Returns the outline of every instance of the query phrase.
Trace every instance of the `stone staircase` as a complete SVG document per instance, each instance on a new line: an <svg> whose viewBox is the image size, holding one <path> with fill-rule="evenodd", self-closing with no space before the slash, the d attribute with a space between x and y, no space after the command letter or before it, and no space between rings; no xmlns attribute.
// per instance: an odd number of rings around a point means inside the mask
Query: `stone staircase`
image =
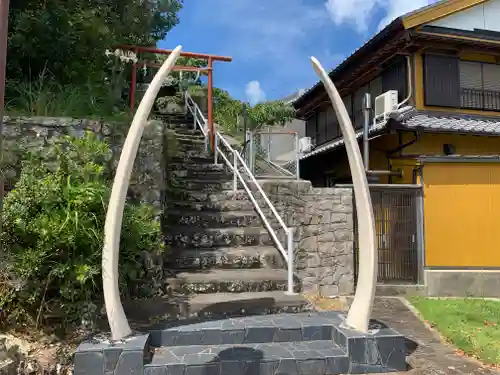
<svg viewBox="0 0 500 375"><path fill-rule="evenodd" d="M205 150L204 138L200 131L192 131L192 119L187 117L169 118L170 135L176 138L177 149L167 166L168 190L164 224L164 230L169 251L165 266L176 275L167 280L171 292L190 297L183 309L190 316L209 315L219 317L231 317L252 314L268 314L286 312L297 312L311 310L308 302L302 295L290 296L283 293L287 288L287 272L285 263L245 192L241 190L233 191L233 175L223 164L214 164L213 158ZM296 280L297 291L300 291L300 281Z"/></svg>
<svg viewBox="0 0 500 375"><path fill-rule="evenodd" d="M169 250L166 266L175 271L168 282L174 293L186 298L187 302L181 305L181 317L162 322L142 333L114 342L99 337L86 341L79 346L74 357L74 375L317 375L381 373L406 370L405 338L393 330L375 321L366 334L346 328L343 312L313 312L306 300L300 295L286 295L287 276L281 256L274 246L251 203L241 191L232 192L231 177L222 165L214 165L211 157L205 153L202 137L184 124L192 124L191 120L183 118L173 127L179 148L168 166L170 189L164 220ZM295 285L301 288L297 279Z"/></svg>

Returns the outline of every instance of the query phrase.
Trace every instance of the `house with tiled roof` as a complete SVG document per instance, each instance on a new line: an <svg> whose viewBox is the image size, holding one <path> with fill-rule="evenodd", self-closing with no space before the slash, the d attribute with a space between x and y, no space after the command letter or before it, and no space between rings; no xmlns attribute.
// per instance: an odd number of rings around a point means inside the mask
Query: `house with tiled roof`
<svg viewBox="0 0 500 375"><path fill-rule="evenodd" d="M397 18L329 73L344 102L364 152L366 172L372 187L372 195L377 225L377 239L379 250L379 282L389 284L421 286L429 295L500 295L500 148L500 0L444 0ZM306 136L311 138L312 147L301 154L300 169L302 178L310 180L317 186L335 186L351 183L347 157L337 118L321 83L317 83L294 102L298 118L306 122ZM370 105L364 107L365 93L370 93Z"/></svg>

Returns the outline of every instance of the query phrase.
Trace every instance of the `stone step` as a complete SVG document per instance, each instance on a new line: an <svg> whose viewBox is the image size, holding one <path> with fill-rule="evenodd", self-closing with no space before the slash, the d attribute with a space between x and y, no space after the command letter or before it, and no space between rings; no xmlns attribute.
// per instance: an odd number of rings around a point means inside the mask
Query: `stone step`
<svg viewBox="0 0 500 375"><path fill-rule="evenodd" d="M272 375L311 375L340 374L349 372L349 357L332 341L326 341L303 342L298 345L292 342L234 345L201 345L158 348L153 355L152 362L144 366L144 375L186 374L227 375L247 374Z"/></svg>
<svg viewBox="0 0 500 375"><path fill-rule="evenodd" d="M285 342L293 342L333 340L338 337L337 326L340 321L336 312L314 312L310 311L293 314L257 315L240 317L235 317L231 319L217 320L192 320L186 324L179 325L177 321L164 322L151 331L152 345L157 347L164 346L203 345L219 345L223 344L232 345ZM254 305L259 300L253 300ZM340 347L346 349L345 344Z"/></svg>
<svg viewBox="0 0 500 375"><path fill-rule="evenodd" d="M285 291L287 288L287 271L282 269L265 269L247 269L243 270L225 269L216 269L194 272L181 272L177 274L175 278L170 278L166 281L173 291L190 294L207 293L233 293L274 291L278 290ZM298 291L301 287L295 279L295 286Z"/></svg>
<svg viewBox="0 0 500 375"><path fill-rule="evenodd" d="M165 123L170 127L174 127L180 125L193 125L193 118L191 114L187 113L188 114L163 114L159 116L165 121Z"/></svg>
<svg viewBox="0 0 500 375"><path fill-rule="evenodd" d="M188 144L193 142L196 143L205 143L205 136L200 132L180 133L178 133L174 131L175 138L178 142L179 143L188 143Z"/></svg>
<svg viewBox="0 0 500 375"><path fill-rule="evenodd" d="M181 127L168 127L177 135L191 135L204 137L202 133L199 129L193 129L193 127L192 122L190 127L183 126Z"/></svg>
<svg viewBox="0 0 500 375"><path fill-rule="evenodd" d="M207 150L206 146L204 142L196 142L192 141L194 142L189 142L177 143L176 146L176 150L175 154L182 153L191 153L195 151L199 153L206 153Z"/></svg>
<svg viewBox="0 0 500 375"><path fill-rule="evenodd" d="M222 172L226 171L225 165L221 164L199 164L191 162L181 163L175 163L171 162L166 166L168 171L177 171L200 172Z"/></svg>
<svg viewBox="0 0 500 375"><path fill-rule="evenodd" d="M196 294L189 299L189 304L185 309L188 316L205 317L217 317L220 319L230 317L238 317L247 316L292 313L309 312L314 310L313 306L305 297L300 294L289 295L282 291L268 291L264 292L221 293L212 293Z"/></svg>
<svg viewBox="0 0 500 375"><path fill-rule="evenodd" d="M199 202L201 201L168 201L167 204L168 209L179 210L189 210L199 212L216 212L239 211L248 211L254 209L252 202L248 200L236 200L226 199L224 200Z"/></svg>
<svg viewBox="0 0 500 375"><path fill-rule="evenodd" d="M200 132L199 128L195 129L194 128L194 123L192 119L188 120L180 118L176 119L168 120L168 128L175 131L178 131L186 129L189 130L196 130Z"/></svg>
<svg viewBox="0 0 500 375"><path fill-rule="evenodd" d="M73 360L75 374L89 375L98 373L164 375L170 374L199 375L233 375L237 374L282 375L316 375L355 374L405 372L407 368L406 360L407 350L405 337L380 322L372 321L367 332L360 332L347 328L344 314L333 311L258 316L196 322L191 319L178 319L157 325L151 333L133 335L125 340L113 341L106 335L100 334L85 340L76 350Z"/></svg>
<svg viewBox="0 0 500 375"><path fill-rule="evenodd" d="M186 161L197 162L201 161L201 163L206 162L214 163L214 157L204 150L200 149L185 148L178 148L172 156L171 160L174 161L178 161L178 160L182 162Z"/></svg>
<svg viewBox="0 0 500 375"><path fill-rule="evenodd" d="M234 246L252 246L261 245L274 246L274 242L266 229L261 227L229 228L195 228L178 226L174 227L164 227L165 239L167 245L176 248L188 248L192 247L199 248L208 248Z"/></svg>
<svg viewBox="0 0 500 375"><path fill-rule="evenodd" d="M174 188L167 188L167 196L169 200L178 201L198 202L203 203L215 203L223 201L231 200L238 201L247 201L251 203L248 199L247 193L241 190L235 192L231 191L216 192L205 192L191 191Z"/></svg>
<svg viewBox="0 0 500 375"><path fill-rule="evenodd" d="M161 332L164 328L181 317L185 324L198 323L210 320L216 320L248 316L306 312L314 311L313 305L301 294L288 295L283 291L269 291L263 292L223 293L211 293L195 294L187 297L172 295L135 300L125 299L124 304L125 312L132 321L139 322L150 322L152 317L163 317L163 322L157 328L157 332ZM154 346L161 346L161 337L157 337Z"/></svg>
<svg viewBox="0 0 500 375"><path fill-rule="evenodd" d="M223 169L221 170L214 169L200 170L193 170L187 168L183 170L170 170L170 178L183 179L181 178L200 180L212 180L223 181L228 182L233 180L233 174Z"/></svg>
<svg viewBox="0 0 500 375"><path fill-rule="evenodd" d="M177 226L187 226L203 228L243 227L252 226L258 226L261 224L261 220L256 211L246 211L206 212L169 209L165 211L165 220L168 225Z"/></svg>
<svg viewBox="0 0 500 375"><path fill-rule="evenodd" d="M208 164L214 164L214 157L205 152L201 153L199 151L195 151L188 153L182 152L180 151L175 153L170 159L170 163L185 163Z"/></svg>
<svg viewBox="0 0 500 375"><path fill-rule="evenodd" d="M167 267L177 269L188 269L193 270L200 269L225 269L270 268L285 268L285 263L282 256L276 248L271 246L243 246L241 247L231 247L207 249L188 248L182 249L169 249L169 255L166 259L166 263ZM174 254L173 258L170 254Z"/></svg>
<svg viewBox="0 0 500 375"><path fill-rule="evenodd" d="M169 182L170 188L176 189L189 190L199 192L219 192L231 190L233 187L233 181L208 180L210 179L199 180L183 178L179 178L177 179L171 179Z"/></svg>

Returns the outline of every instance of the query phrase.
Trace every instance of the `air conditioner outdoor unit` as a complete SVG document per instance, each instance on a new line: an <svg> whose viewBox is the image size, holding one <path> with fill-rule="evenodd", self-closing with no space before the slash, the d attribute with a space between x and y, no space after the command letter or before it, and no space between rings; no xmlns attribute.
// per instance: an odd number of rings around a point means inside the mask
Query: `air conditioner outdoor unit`
<svg viewBox="0 0 500 375"><path fill-rule="evenodd" d="M389 113L397 109L398 101L398 90L390 90L386 92L375 98L375 120L382 118L385 120L388 114Z"/></svg>
<svg viewBox="0 0 500 375"><path fill-rule="evenodd" d="M312 150L313 146L314 147L311 137L304 137L299 140L299 152L302 153L306 153Z"/></svg>

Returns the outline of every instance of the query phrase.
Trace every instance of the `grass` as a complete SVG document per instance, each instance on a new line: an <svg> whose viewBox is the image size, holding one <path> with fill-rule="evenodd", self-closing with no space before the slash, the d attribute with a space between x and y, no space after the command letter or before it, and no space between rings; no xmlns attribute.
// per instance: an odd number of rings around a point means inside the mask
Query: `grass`
<svg viewBox="0 0 500 375"><path fill-rule="evenodd" d="M418 309L425 320L442 334L452 344L465 354L474 357L487 364L500 365L500 301L477 299L433 299L417 297L412 300L413 305Z"/></svg>
<svg viewBox="0 0 500 375"><path fill-rule="evenodd" d="M6 107L5 111L7 115L35 116L64 117L117 120L125 120L131 118L127 107L121 103L119 107L111 98L110 92L103 86L90 83L81 85L60 85L42 74L37 80L22 82L7 81L6 94Z"/></svg>

